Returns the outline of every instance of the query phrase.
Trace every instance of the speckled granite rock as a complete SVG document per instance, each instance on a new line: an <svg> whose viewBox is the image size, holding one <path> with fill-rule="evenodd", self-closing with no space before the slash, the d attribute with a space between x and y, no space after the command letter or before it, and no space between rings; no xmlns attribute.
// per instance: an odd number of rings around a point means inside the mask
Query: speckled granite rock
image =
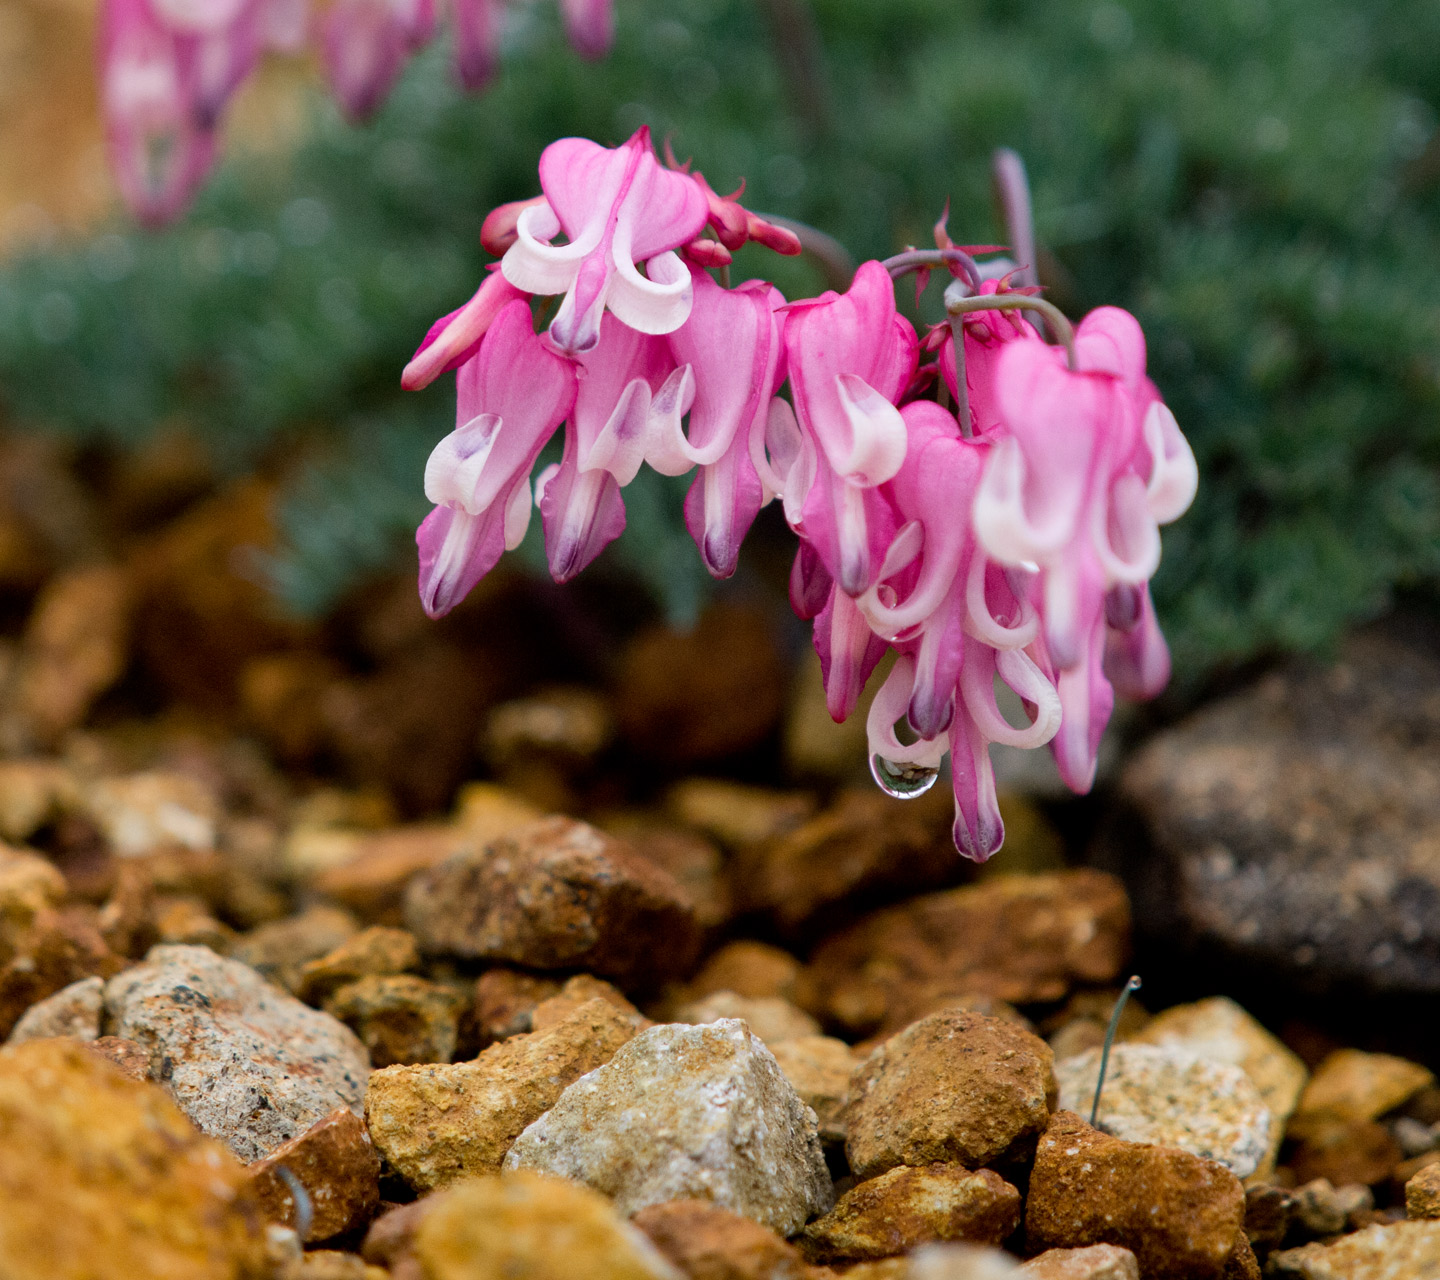
<svg viewBox="0 0 1440 1280"><path fill-rule="evenodd" d="M364 1047L345 1025L281 992L246 965L194 945L153 947L145 962L118 975L106 985L105 1006L116 1035L143 1045L161 1066L161 1081L201 1131L221 1139L244 1161L262 1157L338 1107L360 1108L370 1067Z"/></svg>
<svg viewBox="0 0 1440 1280"><path fill-rule="evenodd" d="M1271 1116L1251 1079L1238 1067L1152 1044L1120 1044L1113 1046L1098 1115L1098 1127L1106 1133L1131 1141L1176 1148L1222 1163L1241 1179L1253 1174L1270 1152ZM1060 1108L1086 1115L1092 1105L1101 1056L1100 1050L1091 1050L1056 1064Z"/></svg>
<svg viewBox="0 0 1440 1280"><path fill-rule="evenodd" d="M769 1052L738 1020L726 1020L701 1026L665 1023L638 1034L607 1064L572 1084L547 1113L523 1132L505 1159L506 1169L530 1168L582 1181L611 1197L623 1214L674 1199L704 1197L788 1236L832 1204L833 1188L822 1156L814 1115L799 1099Z"/></svg>
<svg viewBox="0 0 1440 1280"><path fill-rule="evenodd" d="M1269 1265L1274 1275L1312 1280L1429 1280L1440 1273L1440 1221L1418 1221L1372 1226L1327 1244L1312 1244L1271 1254Z"/></svg>

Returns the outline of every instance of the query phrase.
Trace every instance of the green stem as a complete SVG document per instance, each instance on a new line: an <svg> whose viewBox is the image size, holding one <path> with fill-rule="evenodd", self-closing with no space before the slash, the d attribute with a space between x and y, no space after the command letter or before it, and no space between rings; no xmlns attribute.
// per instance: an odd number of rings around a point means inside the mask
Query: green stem
<svg viewBox="0 0 1440 1280"><path fill-rule="evenodd" d="M1006 293L959 297L950 297L947 289L946 305L948 314L952 317L988 310L1031 310L1043 316L1066 349L1068 367L1073 372L1078 369L1074 338L1074 328L1062 312L1052 304L1041 298L1026 294Z"/></svg>
<svg viewBox="0 0 1440 1280"><path fill-rule="evenodd" d="M1101 1095L1108 1067L1110 1054L1117 1031L1121 1015L1130 995L1141 987L1141 978L1137 975L1133 975L1129 979L1119 996L1112 1012L1105 1037L1090 1118L1091 1127L1096 1126Z"/></svg>
<svg viewBox="0 0 1440 1280"><path fill-rule="evenodd" d="M965 273L968 283L973 291L978 293L981 286L981 278L977 264L969 254L957 248L925 250L909 250L885 259L882 263L894 278L904 274L929 267L959 265Z"/></svg>

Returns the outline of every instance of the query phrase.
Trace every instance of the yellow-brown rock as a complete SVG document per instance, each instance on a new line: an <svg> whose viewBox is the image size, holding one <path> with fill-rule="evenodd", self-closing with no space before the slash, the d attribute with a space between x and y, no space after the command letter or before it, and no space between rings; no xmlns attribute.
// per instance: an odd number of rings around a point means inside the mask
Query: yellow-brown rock
<svg viewBox="0 0 1440 1280"><path fill-rule="evenodd" d="M382 926L372 926L349 938L328 954L302 965L299 974L297 995L312 1003L321 1000L340 987L364 977L379 974L399 974L419 967L419 954L413 935L404 930Z"/></svg>
<svg viewBox="0 0 1440 1280"><path fill-rule="evenodd" d="M293 1189L280 1170L287 1169L309 1196L311 1211L306 1240L323 1240L367 1224L379 1207L380 1161L361 1119L344 1106L317 1121L309 1129L247 1167L253 1190L268 1220L298 1230L300 1225Z"/></svg>
<svg viewBox="0 0 1440 1280"><path fill-rule="evenodd" d="M1374 1120L1407 1101L1410 1097L1436 1080L1433 1073L1419 1064L1392 1055L1369 1053L1347 1048L1335 1051L1319 1064L1301 1097L1289 1126L1290 1136L1303 1138L1334 1121L1360 1123Z"/></svg>
<svg viewBox="0 0 1440 1280"><path fill-rule="evenodd" d="M448 1063L455 1054L461 998L453 989L410 974L369 974L336 990L324 1004L325 1011L352 1027L369 1053L372 1065L378 1068L397 1064Z"/></svg>
<svg viewBox="0 0 1440 1280"><path fill-rule="evenodd" d="M1407 1216L1412 1219L1440 1219L1440 1162L1423 1167L1405 1183L1404 1191Z"/></svg>
<svg viewBox="0 0 1440 1280"><path fill-rule="evenodd" d="M0 1255L6 1280L49 1280L78 1276L99 1280L260 1280L266 1270L263 1221L245 1186L245 1170L220 1143L201 1136L159 1087L130 1080L78 1042L55 1038L0 1050Z"/></svg>
<svg viewBox="0 0 1440 1280"><path fill-rule="evenodd" d="M703 1199L672 1200L642 1209L631 1222L649 1237L662 1254L690 1280L809 1280L810 1271L799 1251L767 1227Z"/></svg>

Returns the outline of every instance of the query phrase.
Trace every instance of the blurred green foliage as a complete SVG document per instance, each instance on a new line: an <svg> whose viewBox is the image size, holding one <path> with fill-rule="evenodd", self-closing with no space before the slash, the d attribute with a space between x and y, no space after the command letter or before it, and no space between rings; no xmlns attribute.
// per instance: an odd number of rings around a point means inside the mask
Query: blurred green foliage
<svg viewBox="0 0 1440 1280"><path fill-rule="evenodd" d="M1440 6L1432 0L1100 0L813 0L821 56L816 77L766 22L781 0L620 0L616 52L598 66L577 62L543 9L524 9L500 84L482 99L465 99L449 85L440 48L420 58L374 124L351 130L320 105L313 138L289 161L228 165L179 229L153 237L120 224L87 245L18 261L0 273L0 395L14 423L126 443L177 419L198 429L227 468L298 455L281 515L290 551L272 566L277 587L297 607L321 610L362 575L404 559L424 503L419 481L427 450L452 424L451 380L411 397L398 392L398 372L433 319L466 299L481 278L480 221L494 203L534 193L536 157L551 138L577 132L614 144L647 121L724 191L746 177L751 207L799 217L839 237L859 259L921 242L948 196L956 238L983 242L999 236L988 198L988 153L1003 144L1026 156L1055 299L1074 315L1104 302L1133 308L1149 334L1151 370L1196 448L1203 484L1194 510L1169 531L1156 596L1182 672L1266 651L1322 646L1348 622L1380 610L1398 586L1433 591L1440 578L1440 142ZM699 558L684 555L674 484L626 491L635 520L619 547L684 609L698 592ZM812 268L747 247L736 267L772 276L792 298L822 287Z"/></svg>

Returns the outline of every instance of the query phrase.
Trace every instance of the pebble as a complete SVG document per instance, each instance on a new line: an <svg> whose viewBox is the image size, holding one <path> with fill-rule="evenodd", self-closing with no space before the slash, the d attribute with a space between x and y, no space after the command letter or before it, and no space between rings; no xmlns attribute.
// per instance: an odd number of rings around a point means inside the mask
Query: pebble
<svg viewBox="0 0 1440 1280"><path fill-rule="evenodd" d="M370 974L338 989L325 1001L325 1011L351 1027L369 1052L372 1068L381 1068L398 1064L449 1063L455 1054L462 997L449 987L408 974Z"/></svg>
<svg viewBox="0 0 1440 1280"><path fill-rule="evenodd" d="M1344 1231L1352 1215L1373 1209L1375 1199L1367 1186L1352 1184L1337 1188L1324 1178L1317 1178L1297 1187L1293 1192L1291 1198L1294 1221L1311 1236L1328 1236Z"/></svg>
<svg viewBox="0 0 1440 1280"><path fill-rule="evenodd" d="M906 1253L920 1245L939 1241L961 1241L998 1246L1018 1228L1021 1218L1020 1192L991 1170L972 1171L962 1165L938 1163L916 1168L899 1167L861 1183L844 1194L828 1214L807 1226L799 1237L801 1250L814 1263L877 1259Z"/></svg>
<svg viewBox="0 0 1440 1280"><path fill-rule="evenodd" d="M375 1072L370 1078L365 1116L372 1139L388 1166L417 1191L426 1191L469 1175L496 1171L520 1132L552 1107L569 1084L608 1061L634 1033L632 1019L606 1001L597 999L582 1005L565 1020L545 1030L516 1035L490 1046L472 1061L449 1065L392 1066Z"/></svg>
<svg viewBox="0 0 1440 1280"><path fill-rule="evenodd" d="M801 1006L820 1018L861 1036L908 1025L911 1009L932 1007L937 997L984 994L1015 1004L1062 1000L1074 983L1108 983L1116 978L1129 946L1130 912L1124 889L1113 877L1087 868L1036 876L997 875L983 883L923 896L878 912L821 944L806 971Z"/></svg>
<svg viewBox="0 0 1440 1280"><path fill-rule="evenodd" d="M1099 1244L1081 1248L1048 1250L1023 1264L1019 1273L1028 1280L1139 1280L1138 1261L1131 1250L1108 1244Z"/></svg>
<svg viewBox="0 0 1440 1280"><path fill-rule="evenodd" d="M419 953L414 937L408 931L382 926L371 926L348 938L328 954L303 964L299 971L296 994L308 1002L318 1003L341 986L368 976L401 974L419 967Z"/></svg>
<svg viewBox="0 0 1440 1280"><path fill-rule="evenodd" d="M557 994L562 986L557 980L500 967L485 971L476 981L471 1014L481 1046L533 1030L534 1009L543 1001Z"/></svg>
<svg viewBox="0 0 1440 1280"><path fill-rule="evenodd" d="M1385 1225L1374 1225L1327 1244L1311 1244L1270 1254L1268 1270L1272 1275L1299 1277L1303 1280L1426 1280L1440 1273L1440 1221L1409 1221Z"/></svg>
<svg viewBox="0 0 1440 1280"><path fill-rule="evenodd" d="M705 833L731 850L775 838L797 827L814 814L817 808L816 798L808 792L775 790L722 779L692 778L674 784L663 799L666 810L678 821Z"/></svg>
<svg viewBox="0 0 1440 1280"><path fill-rule="evenodd" d="M649 1205L693 1197L709 1199L787 1236L799 1230L810 1217L830 1209L834 1193L821 1151L814 1115L797 1096L767 1049L737 1020L700 1025L664 1024L640 1033L606 1064L568 1087L554 1106L523 1132L506 1158L507 1169L532 1168L582 1181L611 1197L622 1214L632 1214Z"/></svg>
<svg viewBox="0 0 1440 1280"><path fill-rule="evenodd" d="M1338 1186L1353 1184L1374 1185L1388 1180L1403 1161L1403 1152L1385 1125L1372 1121L1350 1121L1327 1119L1307 1128L1306 1135L1289 1155L1288 1164L1302 1182L1323 1178Z"/></svg>
<svg viewBox="0 0 1440 1280"><path fill-rule="evenodd" d="M200 1135L159 1087L130 1080L74 1040L51 1039L0 1049L0 1219L0 1251L6 1280L44 1280L82 1276L90 1280L133 1280L137 1277L184 1277L188 1280L226 1280L264 1274L265 1240L259 1208L246 1190L245 1170L221 1144Z"/></svg>
<svg viewBox="0 0 1440 1280"><path fill-rule="evenodd" d="M273 982L291 992L300 989L305 964L330 954L359 931L354 918L349 912L332 906L317 905L293 916L261 925L240 939L232 949L231 957L252 968Z"/></svg>
<svg viewBox="0 0 1440 1280"><path fill-rule="evenodd" d="M212 790L188 774L154 771L100 779L85 792L85 810L102 832L113 852L121 857L135 857L177 847L194 851L214 850L220 806Z"/></svg>
<svg viewBox="0 0 1440 1280"><path fill-rule="evenodd" d="M697 956L702 936L690 898L670 875L590 825L555 817L479 848L469 849L414 877L405 894L405 919L424 952L520 964L540 969L581 968L624 985L641 984L688 971ZM653 945L656 938L665 938L663 949Z"/></svg>
<svg viewBox="0 0 1440 1280"><path fill-rule="evenodd" d="M920 1247L910 1258L901 1275L903 1280L1018 1280L1020 1274L1016 1259L1001 1250L988 1247L963 1244L933 1244ZM847 1275L856 1277L858 1269L852 1269ZM887 1263L878 1263L871 1266L884 1267Z"/></svg>
<svg viewBox="0 0 1440 1280"><path fill-rule="evenodd" d="M1127 1142L1092 1129L1073 1112L1059 1111L1039 1141L1026 1201L1026 1236L1032 1251L1107 1243L1130 1249L1136 1255L1142 1276L1166 1280L1220 1280L1242 1234L1246 1197L1239 1181L1225 1166L1179 1150Z"/></svg>
<svg viewBox="0 0 1440 1280"><path fill-rule="evenodd" d="M382 1269L368 1265L357 1255L335 1250L311 1250L302 1254L300 1258L278 1273L276 1280L390 1280L389 1274Z"/></svg>
<svg viewBox="0 0 1440 1280"><path fill-rule="evenodd" d="M48 907L58 906L67 896L68 888L65 878L58 868L46 858L29 851L0 844L0 927L11 937L32 924L38 914Z"/></svg>
<svg viewBox="0 0 1440 1280"><path fill-rule="evenodd" d="M1239 1067L1152 1044L1127 1043L1113 1046L1098 1113L1098 1127L1108 1134L1133 1142L1173 1147L1222 1163L1241 1179L1252 1175L1270 1155L1271 1116L1252 1080ZM1088 1114L1093 1101L1102 1050L1091 1050L1056 1065L1060 1109Z"/></svg>
<svg viewBox="0 0 1440 1280"><path fill-rule="evenodd" d="M275 1149L270 1155L247 1166L251 1186L268 1220L298 1230L295 1196L279 1169L287 1169L299 1182L310 1199L311 1221L304 1241L321 1241L366 1225L378 1210L380 1162L362 1121L350 1109L341 1107L315 1123L308 1130Z"/></svg>
<svg viewBox="0 0 1440 1280"><path fill-rule="evenodd" d="M1355 1049L1340 1049L1327 1056L1318 1066L1303 1093L1289 1126L1291 1136L1306 1137L1335 1120L1350 1122L1371 1121L1402 1105L1412 1096L1435 1081L1433 1073L1421 1065L1392 1055L1363 1052Z"/></svg>
<svg viewBox="0 0 1440 1280"><path fill-rule="evenodd" d="M1284 1241L1295 1218L1296 1202L1294 1193L1288 1188L1268 1183L1251 1181L1246 1187L1246 1201L1244 1229L1253 1246L1263 1249L1275 1248Z"/></svg>
<svg viewBox="0 0 1440 1280"><path fill-rule="evenodd" d="M930 1015L883 1043L853 1075L843 1120L847 1133L846 1148L852 1170L863 1179L897 1166L957 1162L973 1168L991 1163L1014 1153L1045 1128L1056 1093L1050 1048L1036 1036L1005 1020L953 1009Z"/></svg>
<svg viewBox="0 0 1440 1280"><path fill-rule="evenodd" d="M87 1041L95 1041L100 1033L104 980L96 975L73 983L31 1006L21 1017L10 1034L8 1043L17 1044L28 1040L58 1036L68 1036Z"/></svg>
<svg viewBox="0 0 1440 1280"><path fill-rule="evenodd" d="M261 1158L339 1106L359 1109L370 1067L364 1047L345 1025L276 989L246 964L195 946L162 946L152 949L145 961L107 983L104 1009L116 1035L140 1043L161 1066L161 1078L176 1101L202 1132L221 1139L244 1161Z"/></svg>
<svg viewBox="0 0 1440 1280"><path fill-rule="evenodd" d="M1304 1063L1237 1003L1225 997L1215 997L1192 1004L1172 1007L1159 1014L1134 1035L1126 1037L1134 1042L1178 1049L1212 1061L1227 1063L1243 1070L1257 1089L1271 1116L1269 1150L1256 1171L1263 1174L1273 1168L1287 1122L1295 1110L1309 1075Z"/></svg>
<svg viewBox="0 0 1440 1280"><path fill-rule="evenodd" d="M799 1251L770 1229L706 1200L689 1199L664 1202L642 1209L632 1219L633 1225L646 1234L662 1255L690 1280L810 1280L810 1270Z"/></svg>
<svg viewBox="0 0 1440 1280"><path fill-rule="evenodd" d="M487 760L495 771L521 773L541 762L558 764L567 771L586 767L610 744L615 732L608 700L593 690L582 687L555 687L528 698L509 701L496 706L488 715L482 739Z"/></svg>
<svg viewBox="0 0 1440 1280"><path fill-rule="evenodd" d="M734 899L729 871L723 853L716 843L697 832L656 822L647 815L626 815L606 819L605 830L628 844L635 854L669 873L691 899L699 925L706 934L712 935L724 926L734 914Z"/></svg>
<svg viewBox="0 0 1440 1280"><path fill-rule="evenodd" d="M426 1280L619 1280L681 1280L681 1273L661 1255L643 1232L623 1220L603 1197L586 1187L524 1170L470 1179L442 1194L421 1220L413 1248Z"/></svg>
<svg viewBox="0 0 1440 1280"><path fill-rule="evenodd" d="M637 1032L653 1024L613 985L588 974L581 974L568 979L558 991L536 1004L530 1018L531 1030L539 1031L562 1022L588 1001L598 999L605 1001L629 1019Z"/></svg>
<svg viewBox="0 0 1440 1280"><path fill-rule="evenodd" d="M41 758L23 758L0 761L0 838L9 841L25 841L66 810L79 808L80 786L71 770L60 761Z"/></svg>
<svg viewBox="0 0 1440 1280"><path fill-rule="evenodd" d="M711 954L686 986L691 999L700 999L720 991L730 991L747 998L774 997L794 1002L801 963L790 953L767 943L743 939L727 943Z"/></svg>
<svg viewBox="0 0 1440 1280"><path fill-rule="evenodd" d="M1412 1219L1440 1219L1440 1162L1421 1169L1405 1183L1404 1194L1407 1216Z"/></svg>
<svg viewBox="0 0 1440 1280"><path fill-rule="evenodd" d="M805 1037L818 1037L821 1030L815 1019L780 997L744 997L732 991L719 991L684 1005L676 1011L675 1021L692 1024L705 1024L724 1018L743 1020L761 1041L772 1047L779 1042Z"/></svg>
<svg viewBox="0 0 1440 1280"><path fill-rule="evenodd" d="M404 887L415 875L431 869L462 850L474 847L480 838L457 824L419 824L370 833L341 832L345 847L337 862L316 874L310 882L318 895L353 912L361 920L388 925L401 924ZM522 826L534 821L538 815L526 807L516 821Z"/></svg>
<svg viewBox="0 0 1440 1280"><path fill-rule="evenodd" d="M37 1002L88 976L108 977L120 969L124 963L109 950L97 927L94 908L78 905L54 910L48 908L36 916L33 924L0 950L0 954L9 953L0 970L0 1036L8 1036L22 1015Z"/></svg>
<svg viewBox="0 0 1440 1280"><path fill-rule="evenodd" d="M780 1041L768 1046L781 1069L803 1102L816 1113L820 1138L827 1143L843 1143L845 1138L843 1114L848 1097L850 1079L862 1059L844 1042L831 1037L812 1035Z"/></svg>

